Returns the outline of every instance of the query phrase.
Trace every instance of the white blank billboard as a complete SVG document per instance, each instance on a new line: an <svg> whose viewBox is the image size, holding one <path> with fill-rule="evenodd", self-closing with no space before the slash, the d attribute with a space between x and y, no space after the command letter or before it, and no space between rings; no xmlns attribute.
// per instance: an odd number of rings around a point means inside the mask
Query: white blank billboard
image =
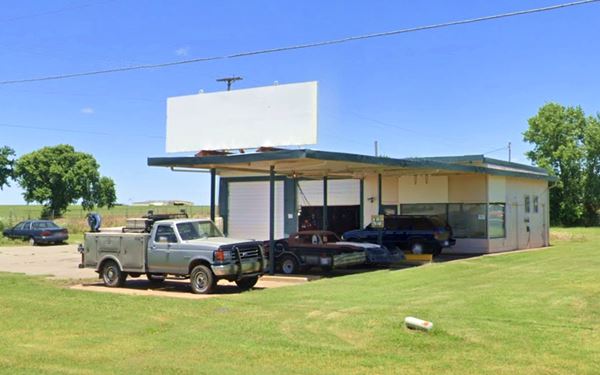
<svg viewBox="0 0 600 375"><path fill-rule="evenodd" d="M187 152L191 151L254 148L264 146L279 146L308 145L317 143L317 82L301 83L269 86L263 87L167 98L167 127L166 152Z"/></svg>

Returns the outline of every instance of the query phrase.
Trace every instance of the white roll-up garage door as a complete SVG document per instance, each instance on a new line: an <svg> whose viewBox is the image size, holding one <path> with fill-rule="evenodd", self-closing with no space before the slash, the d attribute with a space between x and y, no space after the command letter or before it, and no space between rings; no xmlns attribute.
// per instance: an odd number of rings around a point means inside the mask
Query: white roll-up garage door
<svg viewBox="0 0 600 375"><path fill-rule="evenodd" d="M228 233L229 237L242 239L269 240L269 182L264 182L229 182L228 217ZM284 231L284 195L283 182L277 181L275 185L275 238L282 238Z"/></svg>

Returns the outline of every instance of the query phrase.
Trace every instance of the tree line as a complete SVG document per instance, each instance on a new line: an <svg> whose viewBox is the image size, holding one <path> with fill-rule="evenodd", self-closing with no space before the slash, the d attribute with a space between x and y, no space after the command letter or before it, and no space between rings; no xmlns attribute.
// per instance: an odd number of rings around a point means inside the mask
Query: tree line
<svg viewBox="0 0 600 375"><path fill-rule="evenodd" d="M528 120L529 128L523 133L525 141L533 144L533 149L525 155L538 166L546 169L551 174L557 177L558 181L550 187L550 210L551 224L569 226L582 225L591 226L599 224L600 197L600 115L592 116L587 116L580 106L574 107L565 106L555 103L548 103L540 108L537 114Z"/></svg>
<svg viewBox="0 0 600 375"><path fill-rule="evenodd" d="M112 207L116 201L116 194L114 181L110 177L101 176L99 172L99 165L92 155L76 151L72 145L63 144L55 146L42 148L17 158L14 150L7 146L0 147L0 190L5 186L9 186L11 180L16 182L24 190L23 197L27 203L37 202L43 206L42 217L60 217L70 204L80 203L84 209L91 210L96 206L103 207Z"/></svg>

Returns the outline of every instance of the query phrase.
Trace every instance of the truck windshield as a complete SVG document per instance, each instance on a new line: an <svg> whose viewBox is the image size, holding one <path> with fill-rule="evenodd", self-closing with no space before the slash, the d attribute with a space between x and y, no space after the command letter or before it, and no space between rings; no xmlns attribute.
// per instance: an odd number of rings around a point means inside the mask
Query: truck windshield
<svg viewBox="0 0 600 375"><path fill-rule="evenodd" d="M204 238L215 237L223 237L223 235L215 225L211 222L196 222L190 222L178 223L176 226L182 241L186 241Z"/></svg>

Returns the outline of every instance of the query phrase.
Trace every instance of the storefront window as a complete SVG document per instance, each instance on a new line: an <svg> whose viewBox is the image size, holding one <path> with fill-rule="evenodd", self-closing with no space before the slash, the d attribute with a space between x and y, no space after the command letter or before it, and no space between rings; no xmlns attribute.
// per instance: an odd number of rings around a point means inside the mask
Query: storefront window
<svg viewBox="0 0 600 375"><path fill-rule="evenodd" d="M455 238L486 238L486 204L448 204L448 223L452 228Z"/></svg>
<svg viewBox="0 0 600 375"><path fill-rule="evenodd" d="M447 204L401 204L401 215L414 215L435 216L439 218L444 221L447 221Z"/></svg>
<svg viewBox="0 0 600 375"><path fill-rule="evenodd" d="M488 225L490 238L505 238L505 203L490 203L488 210Z"/></svg>
<svg viewBox="0 0 600 375"><path fill-rule="evenodd" d="M452 228L454 237L459 238L487 238L488 229L491 238L505 238L505 203L492 203L488 206L484 203L451 203L449 204L400 204L400 215L415 215L434 216L448 223Z"/></svg>

